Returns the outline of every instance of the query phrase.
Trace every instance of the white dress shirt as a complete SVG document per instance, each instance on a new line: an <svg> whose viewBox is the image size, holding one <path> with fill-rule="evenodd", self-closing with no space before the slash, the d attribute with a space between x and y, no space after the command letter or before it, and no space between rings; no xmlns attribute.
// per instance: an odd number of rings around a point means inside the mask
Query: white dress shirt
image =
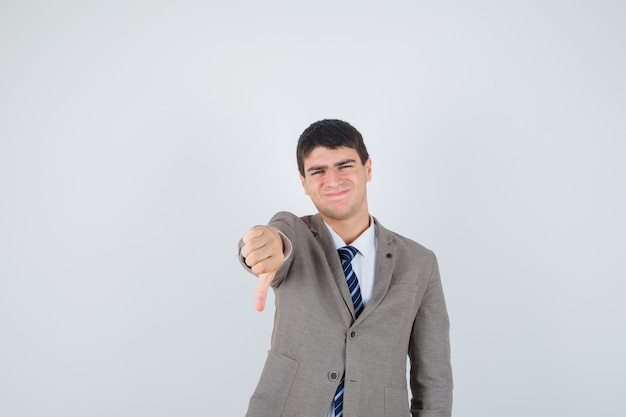
<svg viewBox="0 0 626 417"><path fill-rule="evenodd" d="M362 298L365 305L371 299L373 291L375 266L376 242L376 235L374 222L370 219L370 226L356 240L352 242L350 246L355 247L358 251L352 261L352 266L359 282ZM336 249L347 246L340 236L327 224L324 222L330 233L333 239Z"/></svg>

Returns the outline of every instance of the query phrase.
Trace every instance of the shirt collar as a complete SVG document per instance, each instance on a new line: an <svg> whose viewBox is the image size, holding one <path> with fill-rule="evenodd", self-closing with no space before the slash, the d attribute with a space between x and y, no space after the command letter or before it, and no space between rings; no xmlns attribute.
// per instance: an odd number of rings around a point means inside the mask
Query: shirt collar
<svg viewBox="0 0 626 417"><path fill-rule="evenodd" d="M376 243L376 230L374 220L370 216L370 225L350 246L355 247L365 258L371 253L375 253ZM324 221L324 223L331 235L336 249L347 246L341 237Z"/></svg>

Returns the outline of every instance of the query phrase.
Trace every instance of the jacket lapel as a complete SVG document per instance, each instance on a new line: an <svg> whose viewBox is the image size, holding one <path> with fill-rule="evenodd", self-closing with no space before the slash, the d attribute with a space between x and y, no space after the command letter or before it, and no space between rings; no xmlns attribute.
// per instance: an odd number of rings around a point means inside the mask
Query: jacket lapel
<svg viewBox="0 0 626 417"><path fill-rule="evenodd" d="M343 302L350 312L353 322L355 318L354 306L349 291L339 257L332 238L320 215L316 214L311 217L310 229L316 238L324 252L336 286L343 300Z"/></svg>
<svg viewBox="0 0 626 417"><path fill-rule="evenodd" d="M374 287L371 300L366 304L364 309L357 321L364 320L371 312L377 308L384 298L389 289L393 273L396 247L393 241L393 234L385 228L374 218L376 229L376 235L377 243L374 278Z"/></svg>

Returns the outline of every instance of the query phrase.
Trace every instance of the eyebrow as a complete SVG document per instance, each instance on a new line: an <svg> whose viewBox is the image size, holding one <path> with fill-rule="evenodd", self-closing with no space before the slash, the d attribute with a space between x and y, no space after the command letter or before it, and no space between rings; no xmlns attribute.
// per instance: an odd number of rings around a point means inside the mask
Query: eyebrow
<svg viewBox="0 0 626 417"><path fill-rule="evenodd" d="M318 170L322 170L328 168L328 165L317 165L311 167L307 169L307 172L317 171ZM336 167L350 163L356 163L356 159L346 159L338 162L333 165Z"/></svg>

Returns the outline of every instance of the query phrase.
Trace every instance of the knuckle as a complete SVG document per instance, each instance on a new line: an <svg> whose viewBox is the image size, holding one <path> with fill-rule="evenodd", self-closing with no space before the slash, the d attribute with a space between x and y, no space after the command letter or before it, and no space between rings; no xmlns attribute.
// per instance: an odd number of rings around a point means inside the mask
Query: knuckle
<svg viewBox="0 0 626 417"><path fill-rule="evenodd" d="M246 256L244 256L246 261L245 261L247 265L252 267L256 265L258 262L258 257L257 257L255 252L251 252Z"/></svg>
<svg viewBox="0 0 626 417"><path fill-rule="evenodd" d="M257 226L251 228L244 234L243 238L242 238L244 242L247 242L261 235L263 233L258 229L261 229Z"/></svg>
<svg viewBox="0 0 626 417"><path fill-rule="evenodd" d="M266 272L266 268L265 263L257 263L259 264L255 264L252 268L252 272L257 275L262 274Z"/></svg>

